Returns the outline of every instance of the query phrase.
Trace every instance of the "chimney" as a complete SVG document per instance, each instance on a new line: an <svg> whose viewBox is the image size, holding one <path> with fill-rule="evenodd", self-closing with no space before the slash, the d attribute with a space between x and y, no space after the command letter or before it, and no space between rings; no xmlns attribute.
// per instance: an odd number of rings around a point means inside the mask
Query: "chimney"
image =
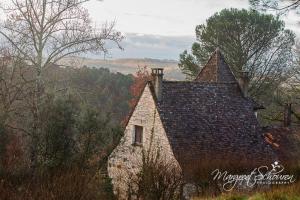
<svg viewBox="0 0 300 200"><path fill-rule="evenodd" d="M291 124L291 116L292 110L291 103L287 103L286 105L285 103L284 109L284 113L283 126L285 127L289 127Z"/></svg>
<svg viewBox="0 0 300 200"><path fill-rule="evenodd" d="M250 79L249 76L249 72L245 71L242 71L240 75L239 82L240 87L242 91L244 97L248 97L249 94L248 93Z"/></svg>
<svg viewBox="0 0 300 200"><path fill-rule="evenodd" d="M151 73L153 80L153 84L156 97L159 102L161 100L162 92L163 75L163 68L152 68L152 75Z"/></svg>

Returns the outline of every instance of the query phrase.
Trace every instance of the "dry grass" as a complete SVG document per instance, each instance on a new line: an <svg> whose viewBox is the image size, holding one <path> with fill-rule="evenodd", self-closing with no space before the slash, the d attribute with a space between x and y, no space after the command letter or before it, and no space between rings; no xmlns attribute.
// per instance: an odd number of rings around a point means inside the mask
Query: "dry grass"
<svg viewBox="0 0 300 200"><path fill-rule="evenodd" d="M297 182L290 185L286 185L272 186L270 189L266 190L261 189L261 190L256 189L255 191L242 191L234 190L230 193L222 192L223 190L219 188L223 183L216 184L216 181L211 180L210 173L211 169L216 168L225 170L229 171L233 174L239 174L245 170L245 172L254 170L255 166L261 166L260 163L249 163L245 160L239 159L241 161L238 165L234 164L238 158L231 163L227 161L220 163L219 164L218 160L214 161L201 162L199 165L195 164L194 167L199 167L198 174L194 174L197 181L198 180L202 180L202 184L200 181L200 190L199 197L194 199L195 200L213 199L222 200L291 200L300 200L300 169L298 163L294 162L288 163L289 162L284 163L284 166L290 166L285 169L286 174L293 174ZM213 168L211 166L215 166ZM205 185L205 181L207 182ZM213 187L215 183L215 187Z"/></svg>
<svg viewBox="0 0 300 200"><path fill-rule="evenodd" d="M229 155L224 155L225 159L221 159L222 155L216 155L212 159L211 156L207 155L202 157L204 158L197 160L193 160L193 162L188 162L184 165L185 177L189 182L194 183L197 187L196 195L203 197L217 196L221 194L223 190L222 185L219 180L215 180L211 173L216 169L220 169L222 172L227 171L233 174L247 174L257 167L262 165L262 163L267 163L270 161L263 161L259 160L255 162L246 159L246 156L244 157L241 156L239 157L232 155L230 159L227 159Z"/></svg>
<svg viewBox="0 0 300 200"><path fill-rule="evenodd" d="M90 171L78 169L70 169L52 173L45 173L41 175L34 177L23 176L13 177L12 176L8 177L2 178L0 182L0 199L3 200L38 200L36 199L49 200L92 200L106 199L108 200L113 198L110 187L109 182L106 177L95 171Z"/></svg>
<svg viewBox="0 0 300 200"><path fill-rule="evenodd" d="M274 187L266 191L262 192L256 192L252 194L231 193L225 193L217 197L195 198L192 200L214 200L212 199L219 200L300 200L300 182L287 186L284 186Z"/></svg>

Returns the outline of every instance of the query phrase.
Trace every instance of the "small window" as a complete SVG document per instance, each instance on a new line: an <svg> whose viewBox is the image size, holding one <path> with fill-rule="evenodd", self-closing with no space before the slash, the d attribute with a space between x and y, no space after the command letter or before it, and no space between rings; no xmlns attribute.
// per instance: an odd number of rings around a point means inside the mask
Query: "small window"
<svg viewBox="0 0 300 200"><path fill-rule="evenodd" d="M135 130L134 137L134 144L141 145L142 143L143 132L143 128L144 127L135 125L135 129L134 132Z"/></svg>

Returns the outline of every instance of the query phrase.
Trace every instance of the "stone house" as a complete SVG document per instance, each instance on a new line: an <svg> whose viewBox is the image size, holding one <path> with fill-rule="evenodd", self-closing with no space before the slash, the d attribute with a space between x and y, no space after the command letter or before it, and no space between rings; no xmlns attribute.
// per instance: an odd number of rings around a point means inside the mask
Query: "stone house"
<svg viewBox="0 0 300 200"><path fill-rule="evenodd" d="M163 81L163 69L152 69L153 81L146 84L138 102L131 114L125 129L124 135L119 144L109 157L108 166L108 173L112 180L115 192L119 194L120 198L125 198L129 179L139 171L143 149L147 149L153 142L166 160L170 161L181 170L187 183L191 182L194 172L190 167L203 158L226 160L230 158L234 159L238 162L242 160L262 162L269 161L273 155L272 149L265 141L262 135L262 130L256 117L256 112L263 107L248 97L247 90L249 81L245 72L238 82L221 53L217 48L194 81Z"/></svg>

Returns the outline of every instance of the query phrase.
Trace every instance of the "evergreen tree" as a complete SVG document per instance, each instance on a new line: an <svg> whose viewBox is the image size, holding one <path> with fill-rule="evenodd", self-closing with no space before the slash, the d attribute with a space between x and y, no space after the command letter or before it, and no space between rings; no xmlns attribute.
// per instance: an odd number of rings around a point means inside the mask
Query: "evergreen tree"
<svg viewBox="0 0 300 200"><path fill-rule="evenodd" d="M293 32L285 29L285 23L272 15L262 14L253 10L224 9L207 19L206 23L196 26L196 34L197 42L193 43L191 54L185 51L180 55L180 60L179 67L189 80L195 78L201 68L208 61L209 57L218 46L223 53L227 62L231 67L236 76L239 77L239 73L244 70L249 71L251 81L250 84L250 95L257 97L263 94L267 90L271 92L290 75L292 64L293 55L292 48L295 42L295 36Z"/></svg>

